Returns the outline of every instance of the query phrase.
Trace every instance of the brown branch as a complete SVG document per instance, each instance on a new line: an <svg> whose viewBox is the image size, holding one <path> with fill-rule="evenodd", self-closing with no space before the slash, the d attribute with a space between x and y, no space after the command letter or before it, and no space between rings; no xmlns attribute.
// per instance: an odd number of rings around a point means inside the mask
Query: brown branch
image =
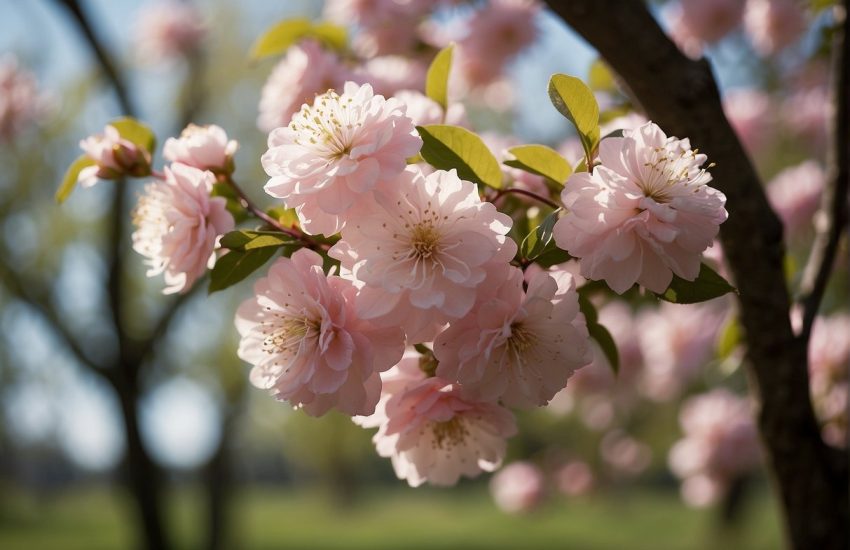
<svg viewBox="0 0 850 550"><path fill-rule="evenodd" d="M497 192L490 201L495 203L499 198L508 194L519 194L533 199L554 209L560 208L560 205L547 198L530 191L520 188L506 188Z"/></svg>
<svg viewBox="0 0 850 550"><path fill-rule="evenodd" d="M850 87L850 39L850 19L847 15L850 2L845 1L844 7L834 9L840 28L835 32L833 50L833 72L835 76L833 98L835 116L833 120L832 135L833 139L829 153L827 184L822 201L823 225L819 227L804 272L800 289L803 319L800 337L802 341L808 343L813 324L824 296L834 265L842 234L848 222L848 184L850 180L850 104L847 91Z"/></svg>
<svg viewBox="0 0 850 550"><path fill-rule="evenodd" d="M782 224L769 206L755 171L725 116L709 62L688 60L664 34L642 0L546 0L550 7L598 50L627 86L647 114L671 135L686 136L715 162L713 185L726 194L729 219L720 229L725 254L739 289L740 311L748 348L749 370L759 405L759 425L781 502L790 540L796 548L845 549L850 536L846 455L833 452L822 442L810 399L805 345L793 333L789 318L790 300L783 276Z"/></svg>

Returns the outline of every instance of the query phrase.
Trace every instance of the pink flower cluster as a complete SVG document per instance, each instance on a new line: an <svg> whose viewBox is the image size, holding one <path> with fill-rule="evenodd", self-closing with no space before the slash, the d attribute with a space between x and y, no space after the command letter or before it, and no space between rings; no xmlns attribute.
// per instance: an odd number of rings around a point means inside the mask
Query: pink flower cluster
<svg viewBox="0 0 850 550"><path fill-rule="evenodd" d="M685 402L680 412L680 424L685 436L672 447L669 456L669 463L672 470L683 482L681 489L684 500L692 506L705 506L717 501L736 479L755 470L760 462L760 450L757 430L754 421L750 403L747 398L740 397L724 389L717 389L707 393L694 397Z"/></svg>
<svg viewBox="0 0 850 550"><path fill-rule="evenodd" d="M94 165L85 168L78 174L78 181L84 187L90 187L96 184L100 179L107 180L115 180L128 175L135 176L144 176L150 172L150 154L132 142L122 137L114 126L108 125L104 128L104 133L90 136L80 141L79 146L90 160L94 161Z"/></svg>
<svg viewBox="0 0 850 550"><path fill-rule="evenodd" d="M18 135L28 127L40 121L49 111L50 103L46 97L39 93L36 80L33 74L21 68L16 57L10 54L5 54L0 57L0 142L9 141Z"/></svg>

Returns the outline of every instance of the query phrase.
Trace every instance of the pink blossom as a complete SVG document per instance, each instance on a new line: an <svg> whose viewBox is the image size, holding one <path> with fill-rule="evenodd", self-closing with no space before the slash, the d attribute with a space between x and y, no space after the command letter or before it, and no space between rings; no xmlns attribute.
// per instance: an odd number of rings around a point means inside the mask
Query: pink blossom
<svg viewBox="0 0 850 550"><path fill-rule="evenodd" d="M717 42L738 26L741 22L747 0L679 0L682 12L681 23L695 36L705 43L710 44Z"/></svg>
<svg viewBox="0 0 850 550"><path fill-rule="evenodd" d="M255 283L255 296L243 303L237 312L236 326L241 336L238 355L253 366L250 376L251 383L258 388L269 389L277 399L284 400L314 416L321 416L334 407L350 415L372 414L380 396L381 384L379 374L399 361L403 352L403 335L399 329L378 329L358 317L352 304L356 290L350 282L335 276L324 276L321 256L308 249L299 249L290 258L280 258L272 265L266 277Z"/></svg>
<svg viewBox="0 0 850 550"><path fill-rule="evenodd" d="M499 467L506 451L506 439L516 434L515 418L509 410L493 403L483 403L468 398L460 386L436 377L426 378L424 373L416 368L416 355L407 354L403 365L389 370L382 377L385 381L385 389L380 404L372 416L354 420L365 427L380 427L373 439L379 456L390 457L397 476L415 487L425 482L442 486L455 485L461 476L475 477L483 471L493 471Z"/></svg>
<svg viewBox="0 0 850 550"><path fill-rule="evenodd" d="M725 195L706 184L711 180L710 174L700 167L706 160L706 156L692 151L688 139L668 138L656 124L648 123L635 130L625 131L623 138L610 137L601 141L599 148L600 165L595 166L592 172L573 173L560 196L568 212L555 224L554 235L557 245L579 259L582 275L593 280L604 279L613 290L622 294L636 282L655 292L664 292L675 274L686 280L694 280L699 272L702 252L711 245L721 223L726 220Z"/></svg>
<svg viewBox="0 0 850 550"><path fill-rule="evenodd" d="M424 90L427 68L421 61L400 56L384 56L368 59L357 73L360 81L371 84L375 93L389 97L401 90Z"/></svg>
<svg viewBox="0 0 850 550"><path fill-rule="evenodd" d="M86 167L79 173L78 180L83 187L90 187L96 184L99 179L119 179L125 175L144 176L150 173L150 157L149 153L121 136L115 127L107 125L103 134L90 136L80 141L79 146L88 157L97 164Z"/></svg>
<svg viewBox="0 0 850 550"><path fill-rule="evenodd" d="M348 79L352 79L352 72L344 66L336 55L325 51L315 41L307 40L290 48L285 56L274 68L262 90L259 108L258 127L265 132L270 132L276 128L288 125L293 115L301 108L302 104L312 102L315 96L331 89L340 89Z"/></svg>
<svg viewBox="0 0 850 550"><path fill-rule="evenodd" d="M786 169L777 174L769 184L767 190L769 200L782 220L787 236L792 239L798 238L812 228L812 220L820 205L825 182L825 174L820 164L812 159Z"/></svg>
<svg viewBox="0 0 850 550"><path fill-rule="evenodd" d="M600 444L600 451L605 462L618 473L633 476L641 473L650 465L652 456L651 450L648 445L637 440L619 429L607 433L603 438Z"/></svg>
<svg viewBox="0 0 850 550"><path fill-rule="evenodd" d="M353 48L362 58L370 58L380 55L413 53L418 41L417 34L415 30L420 21L435 7L435 2L428 0L329 0L325 6L325 14L331 20L343 25L357 25L358 29L353 41Z"/></svg>
<svg viewBox="0 0 850 550"><path fill-rule="evenodd" d="M663 302L658 308L648 309L641 313L638 322L640 327L639 336L645 365L640 378L639 388L643 394L655 401L667 401L677 396L702 373L707 363L712 359L719 330L727 315L723 301L716 303L697 304L685 306Z"/></svg>
<svg viewBox="0 0 850 550"><path fill-rule="evenodd" d="M400 175L391 186L375 192L371 210L364 211L343 230L342 239L328 253L364 285L358 296L358 311L365 317L405 328L410 343L430 340L439 326L449 320L462 317L470 311L476 299L476 288L485 280L487 262L508 262L516 252L516 245L505 236L511 226L511 218L496 211L491 203L481 201L476 185L458 178L456 171L437 171L424 177L419 167L411 167Z"/></svg>
<svg viewBox="0 0 850 550"><path fill-rule="evenodd" d="M414 125L421 126L435 124L447 124L461 126L468 126L465 108L462 103L456 103L450 104L445 112L439 104L422 93L414 90L401 90L395 93L395 97L406 105L406 115L412 119Z"/></svg>
<svg viewBox="0 0 850 550"><path fill-rule="evenodd" d="M738 477L754 470L760 462L760 448L750 403L746 398L737 396L722 388L688 399L680 411L680 423L685 436L671 448L668 459L670 467L674 474L685 480L682 488L683 496L690 505L707 505L717 500L725 491L730 483Z"/></svg>
<svg viewBox="0 0 850 550"><path fill-rule="evenodd" d="M589 466L585 462L578 460L573 460L563 465L555 474L555 484L559 491L565 495L570 496L577 496L585 494L592 490L595 481L593 472Z"/></svg>
<svg viewBox="0 0 850 550"><path fill-rule="evenodd" d="M829 444L840 447L847 447L848 413L848 388L850 388L850 375L848 371L850 363L850 318L847 314L838 314L826 317L820 317L814 322L808 353L809 361L810 385L816 413L822 424L824 438Z"/></svg>
<svg viewBox="0 0 850 550"><path fill-rule="evenodd" d="M518 461L501 468L491 479L489 485L491 494L495 503L504 513L522 513L531 511L541 503L545 495L544 477L539 468L530 462Z"/></svg>
<svg viewBox="0 0 850 550"><path fill-rule="evenodd" d="M747 0L747 7L744 17L745 27L750 36L756 51L764 57L775 53L799 39L806 28L805 6L801 0Z"/></svg>
<svg viewBox="0 0 850 550"><path fill-rule="evenodd" d="M743 144L751 154L755 154L763 150L766 143L772 136L774 128L774 110L768 95L757 89L735 89L727 92L723 99L723 105L726 116Z"/></svg>
<svg viewBox="0 0 850 550"><path fill-rule="evenodd" d="M151 63L189 56L198 50L208 31L197 8L187 2L165 1L146 6L138 17L138 22L135 30L136 52L140 60Z"/></svg>
<svg viewBox="0 0 850 550"><path fill-rule="evenodd" d="M36 80L33 74L19 67L17 58L11 54L3 54L0 58L0 142L11 140L26 128L39 121L48 113L50 105L48 99L39 93Z"/></svg>
<svg viewBox="0 0 850 550"><path fill-rule="evenodd" d="M437 374L446 379L457 380L473 395L483 400L499 400L507 406L527 408L543 406L567 384L567 380L576 369L589 363L592 357L584 317L579 311L578 298L572 278L566 273L557 281L548 273L540 273L529 282L527 291L523 290L523 271L512 267L505 281L496 290L490 290L495 296L479 303L472 311L460 320L451 322L449 328L437 336L434 345L434 353L439 362Z"/></svg>
<svg viewBox="0 0 850 550"><path fill-rule="evenodd" d="M214 251L218 237L234 228L234 220L226 208L226 200L220 197L211 198L210 194L215 179L212 173L180 164L174 164L165 168L165 180L147 185L133 213L133 220L137 228L132 237L134 250L145 257L149 268L147 276L164 275L167 286L163 293L185 292L205 273L208 266L214 262Z"/></svg>
<svg viewBox="0 0 850 550"><path fill-rule="evenodd" d="M373 94L371 86L346 82L342 96L333 91L317 96L312 106L306 105L294 116L288 126L274 130L269 137L269 150L262 156L262 163L270 179L265 187L266 193L283 200L288 208L295 208L303 229L313 234L333 235L344 226L356 202L368 202L376 186L398 176L406 166L406 159L418 153L422 141L416 134L411 119L405 115L405 106L398 100Z"/></svg>
<svg viewBox="0 0 850 550"><path fill-rule="evenodd" d="M232 159L238 147L238 143L234 140L228 140L226 133L222 128L216 125L200 126L190 123L181 133L179 138L168 138L164 144L163 155L166 159L172 162L177 162L203 170L209 170L215 173L228 173L233 171Z"/></svg>

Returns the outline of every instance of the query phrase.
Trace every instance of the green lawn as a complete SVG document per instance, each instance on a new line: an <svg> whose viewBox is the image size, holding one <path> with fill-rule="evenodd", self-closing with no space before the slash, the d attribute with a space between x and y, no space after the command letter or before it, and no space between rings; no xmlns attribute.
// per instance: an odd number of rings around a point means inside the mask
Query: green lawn
<svg viewBox="0 0 850 550"><path fill-rule="evenodd" d="M346 549L418 548L437 549L633 549L773 549L781 547L775 511L771 501L763 494L751 498L739 527L731 532L720 530L713 512L684 509L674 493L642 490L550 503L532 515L506 516L493 507L483 487L461 491L381 489L344 508L331 506L321 492L243 491L236 503L232 549ZM0 548L7 550L96 549L133 548L133 532L126 520L128 502L117 493L100 488L70 492L38 501L23 495L4 494L0 508ZM182 492L169 517L183 548L198 548L201 512L192 493Z"/></svg>

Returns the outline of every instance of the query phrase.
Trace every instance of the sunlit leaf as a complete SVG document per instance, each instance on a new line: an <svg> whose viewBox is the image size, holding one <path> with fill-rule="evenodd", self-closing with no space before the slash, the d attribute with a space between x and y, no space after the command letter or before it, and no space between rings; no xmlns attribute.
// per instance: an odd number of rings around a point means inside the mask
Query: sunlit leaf
<svg viewBox="0 0 850 550"><path fill-rule="evenodd" d="M260 36L252 46L250 53L251 59L258 59L284 53L289 47L306 38L315 38L331 49L344 50L347 43L347 31L341 26L326 22L312 23L308 18L292 18L277 23Z"/></svg>
<svg viewBox="0 0 850 550"><path fill-rule="evenodd" d="M423 146L420 153L426 162L439 169L445 170L456 169L460 178L498 189L502 186L502 174L498 161L479 136L462 127L446 125L430 125L416 128L423 140Z"/></svg>
<svg viewBox="0 0 850 550"><path fill-rule="evenodd" d="M453 53L453 44L450 45L438 52L428 69L427 74L425 91L427 96L439 104L445 111L448 107L448 85Z"/></svg>
<svg viewBox="0 0 850 550"><path fill-rule="evenodd" d="M561 74L555 74L550 79L548 89L550 100L558 111L575 125L587 157L591 156L599 141L599 107L592 90L579 79L572 76Z"/></svg>
<svg viewBox="0 0 850 550"><path fill-rule="evenodd" d="M277 231L265 231L237 230L227 233L222 237L220 242L222 247L234 250L250 250L260 248L284 246L293 243L293 237Z"/></svg>
<svg viewBox="0 0 850 550"><path fill-rule="evenodd" d="M523 145L510 148L507 152L514 158L504 161L505 165L520 169L546 178L563 186L573 171L570 163L554 150L544 145Z"/></svg>
<svg viewBox="0 0 850 550"><path fill-rule="evenodd" d="M153 131L146 125L131 117L124 117L113 120L109 124L117 130L121 137L129 141L152 154L156 146L156 137Z"/></svg>
<svg viewBox="0 0 850 550"><path fill-rule="evenodd" d="M77 183L80 173L84 168L95 165L95 161L86 155L82 155L75 160L68 168L64 175L60 186L55 195L56 202L63 203L73 191Z"/></svg>

